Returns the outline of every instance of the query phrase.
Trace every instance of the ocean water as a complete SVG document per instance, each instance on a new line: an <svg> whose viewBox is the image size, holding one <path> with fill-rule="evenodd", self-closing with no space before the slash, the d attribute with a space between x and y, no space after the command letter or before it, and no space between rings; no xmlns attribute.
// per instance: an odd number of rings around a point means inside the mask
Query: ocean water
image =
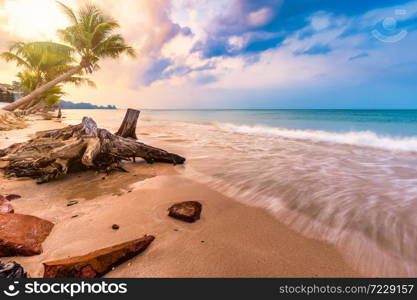
<svg viewBox="0 0 417 300"><path fill-rule="evenodd" d="M207 184L230 197L245 204L266 209L279 220L305 235L328 242L340 248L350 262L366 276L417 276L417 111L405 110L202 110L143 110L140 116L137 133L140 139L156 142L160 145L187 157L187 164L181 170L184 175ZM88 110L65 110L66 122L72 124L78 123L84 115L92 116L100 126L116 131L126 111Z"/></svg>

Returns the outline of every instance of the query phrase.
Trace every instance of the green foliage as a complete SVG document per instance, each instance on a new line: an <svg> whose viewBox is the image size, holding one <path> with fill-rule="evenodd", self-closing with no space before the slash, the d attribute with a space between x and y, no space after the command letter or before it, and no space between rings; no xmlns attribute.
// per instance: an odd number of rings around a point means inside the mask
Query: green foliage
<svg viewBox="0 0 417 300"><path fill-rule="evenodd" d="M59 101L59 97L63 95L61 83L69 82L77 85L84 84L95 86L94 82L84 77L84 73L91 73L99 68L98 61L103 58L116 58L123 54L134 57L136 54L133 48L127 45L123 37L114 31L120 27L116 20L102 12L99 8L92 4L86 4L76 12L61 2L57 2L70 21L71 25L64 29L58 30L57 34L66 45L52 42L33 42L29 43L19 42L12 45L8 51L1 53L0 57L9 62L14 62L24 70L18 74L19 84L27 96L9 109L15 109L24 105L32 105L33 100L44 100L46 105L54 105ZM56 86L39 95L39 87L45 89L58 82ZM66 72L81 69L75 76L72 72ZM76 66L75 54L80 60Z"/></svg>
<svg viewBox="0 0 417 300"><path fill-rule="evenodd" d="M36 87L37 80L37 76L28 70L23 71L18 73L17 76L19 79L19 86L23 91L24 95L26 95L33 91ZM54 106L59 103L61 97L65 94L62 89L62 85L56 85L40 95L36 99L43 100L46 106Z"/></svg>
<svg viewBox="0 0 417 300"><path fill-rule="evenodd" d="M22 90L24 95L28 95L38 87L75 67L73 55L74 51L71 47L57 43L51 42L31 42L27 43L21 42L17 42L12 45L9 50L0 54L0 57L9 62L15 62L17 66L22 67L23 71L19 72L17 76L19 80L18 84ZM58 85L50 89L36 98L45 101L45 104L50 103L55 103L59 102L59 96L63 96L62 86ZM78 75L67 78L64 82L72 83L78 86L82 84L86 84L93 87L96 85L89 79L83 77L83 70Z"/></svg>
<svg viewBox="0 0 417 300"><path fill-rule="evenodd" d="M120 27L118 22L111 17L105 14L93 4L87 4L76 12L61 2L58 3L72 24L64 29L58 30L58 35L62 41L72 46L75 51L82 57L82 64L88 73L98 69L98 61L102 58L110 57L115 59L124 53L132 57L136 55L134 49L126 44L125 40L121 35L113 32Z"/></svg>

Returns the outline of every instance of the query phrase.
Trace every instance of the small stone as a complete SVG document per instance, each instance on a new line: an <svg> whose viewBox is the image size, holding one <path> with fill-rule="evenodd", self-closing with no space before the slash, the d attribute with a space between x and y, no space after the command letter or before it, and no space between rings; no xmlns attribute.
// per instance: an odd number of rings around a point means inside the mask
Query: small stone
<svg viewBox="0 0 417 300"><path fill-rule="evenodd" d="M103 177L102 176L102 180L105 180L107 178Z"/></svg>
<svg viewBox="0 0 417 300"><path fill-rule="evenodd" d="M11 201L16 199L20 199L21 197L20 195L14 194L9 194L5 196L5 199Z"/></svg>
<svg viewBox="0 0 417 300"><path fill-rule="evenodd" d="M74 200L70 200L67 204L67 206L72 206L79 203L77 202L79 201Z"/></svg>
<svg viewBox="0 0 417 300"><path fill-rule="evenodd" d="M201 243L205 243L206 242L202 240Z"/></svg>
<svg viewBox="0 0 417 300"><path fill-rule="evenodd" d="M115 224L113 224L112 227L113 230L117 230L121 227L119 225Z"/></svg>
<svg viewBox="0 0 417 300"><path fill-rule="evenodd" d="M71 216L71 218L75 218L79 216L78 215L75 215Z"/></svg>
<svg viewBox="0 0 417 300"><path fill-rule="evenodd" d="M179 219L186 222L195 222L195 221L200 219L200 215L202 210L202 204L196 201L185 201L187 202L183 202L175 204L168 209L169 213L168 215L174 218Z"/></svg>
<svg viewBox="0 0 417 300"><path fill-rule="evenodd" d="M14 209L10 201L6 200L3 196L0 195L0 213L14 213Z"/></svg>

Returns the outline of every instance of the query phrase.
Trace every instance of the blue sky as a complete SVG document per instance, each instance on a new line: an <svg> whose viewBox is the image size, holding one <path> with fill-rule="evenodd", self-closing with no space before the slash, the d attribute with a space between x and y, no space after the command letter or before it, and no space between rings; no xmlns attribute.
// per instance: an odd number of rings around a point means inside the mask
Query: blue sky
<svg viewBox="0 0 417 300"><path fill-rule="evenodd" d="M97 90L68 88L68 98L77 101L88 100L95 103L152 108L417 108L417 1L395 0L364 0L360 1L310 0L125 0L123 6L108 0L94 1L121 21L123 33L139 52L137 60L105 61L101 71L93 76L98 86ZM35 33L25 34L13 21L20 15L12 16L7 5L11 0L0 0L0 8L4 8L0 18L0 43L7 38L31 39ZM16 70L0 62L0 81L8 80ZM68 5L77 6L86 1L80 0L67 0ZM50 5L52 0L39 0L38 4ZM32 0L12 0L23 5ZM53 36L42 33L50 40Z"/></svg>

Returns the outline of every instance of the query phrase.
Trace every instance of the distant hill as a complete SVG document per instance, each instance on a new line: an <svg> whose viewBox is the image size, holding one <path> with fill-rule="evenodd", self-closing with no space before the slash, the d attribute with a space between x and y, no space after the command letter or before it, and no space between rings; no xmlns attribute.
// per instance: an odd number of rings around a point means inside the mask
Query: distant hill
<svg viewBox="0 0 417 300"><path fill-rule="evenodd" d="M100 106L94 105L90 103L80 102L82 103L75 103L68 101L61 100L60 103L62 108L65 109L116 109L118 108L114 105Z"/></svg>

